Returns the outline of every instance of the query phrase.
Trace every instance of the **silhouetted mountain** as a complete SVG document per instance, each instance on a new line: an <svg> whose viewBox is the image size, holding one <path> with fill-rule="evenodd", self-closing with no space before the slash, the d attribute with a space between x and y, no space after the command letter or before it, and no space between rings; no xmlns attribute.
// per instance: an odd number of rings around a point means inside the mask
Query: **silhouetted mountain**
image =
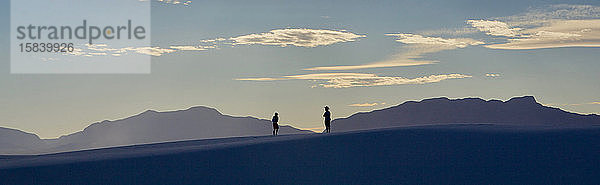
<svg viewBox="0 0 600 185"><path fill-rule="evenodd" d="M0 128L0 154L16 154L33 151L37 151L45 148L45 142L38 137L37 135L13 129L5 128Z"/></svg>
<svg viewBox="0 0 600 185"><path fill-rule="evenodd" d="M525 96L523 97L515 97L507 101L493 100L488 101L478 98L453 99L441 98L426 99L421 101L409 101L393 107L375 111L355 114L347 118L337 119L332 122L333 131L345 131L414 125L433 124L460 123L485 123L519 125L537 125L560 126L573 126L600 125L600 116L596 115L584 115L567 112L557 108L547 107L537 103L533 96Z"/></svg>
<svg viewBox="0 0 600 185"><path fill-rule="evenodd" d="M272 130L272 123L268 120L264 120L251 117L235 117L222 114L213 108L203 107L194 107L186 110L182 110L166 112L158 112L150 110L137 115L120 120L112 121L104 121L91 124L82 131L63 136L57 139L53 139L45 140L48 149L42 150L46 153L118 146L186 140L241 136L270 135ZM280 126L280 134L311 133L311 131L301 130L288 126ZM24 139L20 139L24 142L14 143L10 143L19 147L22 143L29 143ZM40 150L30 150L31 152L23 152L23 149L16 153L36 153ZM3 147L6 151L10 151L12 147ZM27 139L32 143L38 143L32 139ZM31 133L30 138L37 137ZM6 140L0 135L2 141Z"/></svg>

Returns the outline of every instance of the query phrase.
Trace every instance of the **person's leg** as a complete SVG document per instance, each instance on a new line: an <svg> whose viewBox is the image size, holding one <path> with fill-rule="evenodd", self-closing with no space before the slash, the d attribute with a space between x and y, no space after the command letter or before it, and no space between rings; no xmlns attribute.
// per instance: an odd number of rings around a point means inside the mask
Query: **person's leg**
<svg viewBox="0 0 600 185"><path fill-rule="evenodd" d="M273 135L275 135L275 128L273 131Z"/></svg>

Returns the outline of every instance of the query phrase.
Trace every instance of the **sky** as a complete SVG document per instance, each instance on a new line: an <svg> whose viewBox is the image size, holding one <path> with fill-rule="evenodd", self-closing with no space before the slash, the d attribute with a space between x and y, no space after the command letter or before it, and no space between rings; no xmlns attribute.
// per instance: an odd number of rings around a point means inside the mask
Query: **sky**
<svg viewBox="0 0 600 185"><path fill-rule="evenodd" d="M196 1L153 0L151 13L152 47L132 49L116 54L117 49L104 45L91 45L81 50L82 55L101 52L120 55L129 52L152 56L151 74L10 74L10 29L7 25L0 28L0 98L0 127L13 128L37 134L43 138L53 138L79 131L94 122L122 119L150 109L159 111L178 110L196 106L212 107L227 115L269 118L278 111L281 123L313 130L323 130L322 109L326 104L330 107L334 118L346 117L354 113L386 108L406 101L437 97L461 98L470 97L506 100L514 96L533 95L542 104L584 114L600 114L600 61L600 1L552 1L548 0L520 1L435 0L383 1ZM2 0L0 4L0 24L10 25L10 1Z"/></svg>

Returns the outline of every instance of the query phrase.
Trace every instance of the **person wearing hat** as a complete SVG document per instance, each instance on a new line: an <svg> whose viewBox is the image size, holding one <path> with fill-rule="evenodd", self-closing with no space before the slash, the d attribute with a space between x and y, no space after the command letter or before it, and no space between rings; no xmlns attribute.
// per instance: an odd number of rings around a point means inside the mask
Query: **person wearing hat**
<svg viewBox="0 0 600 185"><path fill-rule="evenodd" d="M329 108L330 107L326 106L323 108L325 109L325 113L323 114L324 120L325 118L324 124L325 122L325 126L326 128L325 133L330 133L330 126L331 118L331 114L329 110Z"/></svg>
<svg viewBox="0 0 600 185"><path fill-rule="evenodd" d="M278 113L276 112L273 117L272 119L273 127L273 135L278 135L279 126L278 124L279 116L278 118Z"/></svg>

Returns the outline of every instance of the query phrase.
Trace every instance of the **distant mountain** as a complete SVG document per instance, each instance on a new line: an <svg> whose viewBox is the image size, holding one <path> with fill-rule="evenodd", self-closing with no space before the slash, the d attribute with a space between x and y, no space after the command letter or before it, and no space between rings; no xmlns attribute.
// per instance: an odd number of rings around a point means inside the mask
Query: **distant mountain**
<svg viewBox="0 0 600 185"><path fill-rule="evenodd" d="M120 120L112 121L105 121L94 123L87 127L82 131L63 136L57 139L41 140L35 140L36 136L32 134L21 134L21 139L14 139L2 149L9 151L13 148L32 145L30 143L38 143L41 141L45 146L44 153L51 152L56 152L108 147L185 140L241 136L271 135L272 125L269 120L264 120L251 117L235 117L222 114L213 108L203 107L193 107L186 110L182 110L166 112L147 111L137 115ZM311 131L301 130L288 126L280 126L280 134L311 133ZM40 150L33 145L35 150L21 150L11 153L36 153ZM0 134L0 141L5 141L5 137ZM0 152L5 155L8 152ZM32 152L22 152L24 151L34 151Z"/></svg>
<svg viewBox="0 0 600 185"><path fill-rule="evenodd" d="M37 135L13 129L5 128L0 128L0 154L12 154L27 153L33 151L38 151L42 149L45 149L46 145L45 141L39 138Z"/></svg>
<svg viewBox="0 0 600 185"><path fill-rule="evenodd" d="M430 124L463 123L485 123L519 125L537 125L560 126L575 126L600 125L600 116L596 115L583 115L564 111L560 109L544 106L536 102L534 96L525 96L523 97L514 97L507 101L493 100L488 101L478 98L453 99L441 98L426 99L421 101L409 101L396 106L380 110L376 110L371 112L357 113L347 118L337 119L332 122L333 131L344 131L391 127Z"/></svg>

